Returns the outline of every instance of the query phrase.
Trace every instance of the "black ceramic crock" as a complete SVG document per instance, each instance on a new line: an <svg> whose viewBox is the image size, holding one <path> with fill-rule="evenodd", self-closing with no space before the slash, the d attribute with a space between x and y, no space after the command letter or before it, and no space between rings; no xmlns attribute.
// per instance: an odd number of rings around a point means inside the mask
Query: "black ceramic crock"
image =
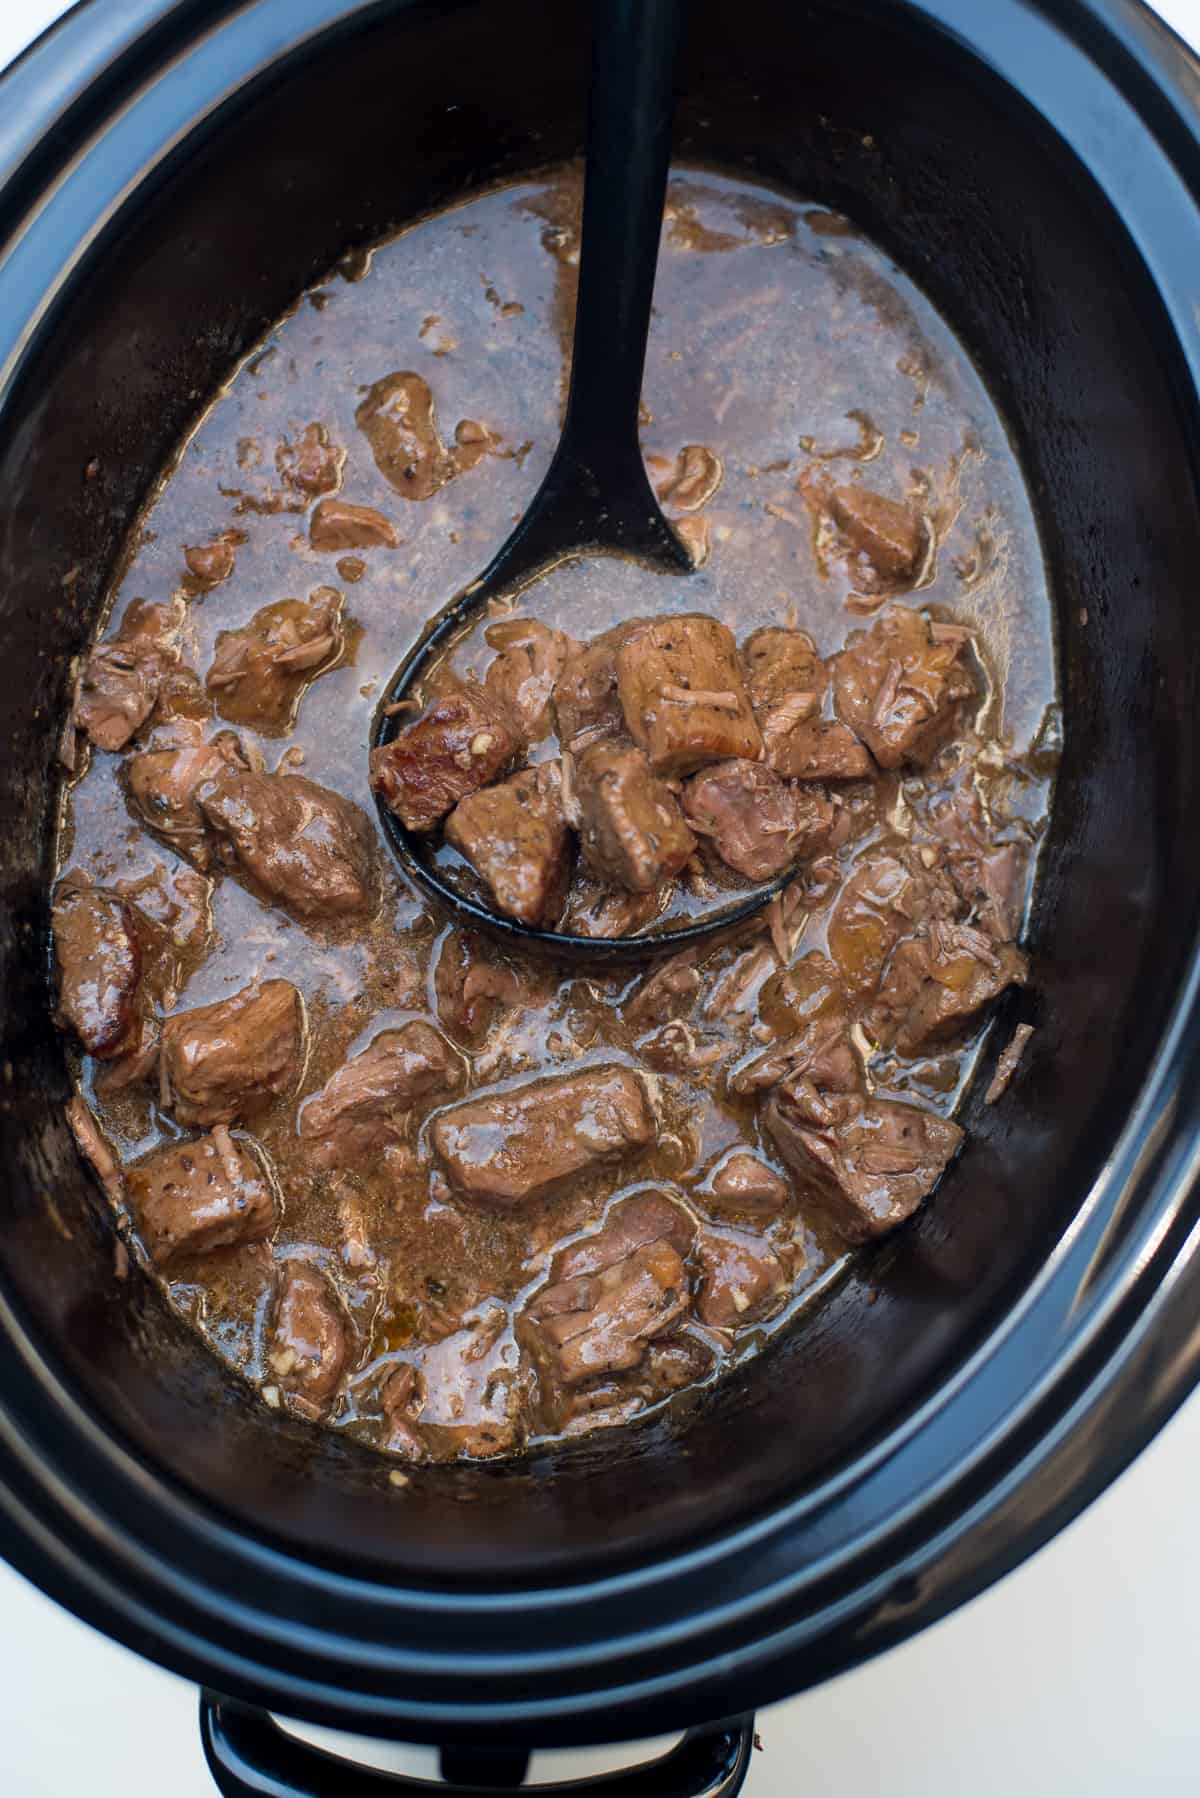
<svg viewBox="0 0 1200 1798"><path fill-rule="evenodd" d="M0 1542L13 1563L92 1624L236 1702L207 1712L209 1748L230 1793L356 1789L271 1736L244 1706L501 1757L537 1745L628 1738L739 1716L893 1644L999 1576L1061 1526L1125 1465L1187 1392L1200 1369L1200 1035L1196 947L1200 885L1196 465L1200 360L1200 68L1146 9L1120 0L695 0L677 126L678 156L753 173L850 215L925 287L975 355L1010 426L1035 496L1057 603L1066 727L1058 795L1032 931L1036 1035L1021 1077L1000 1107L967 1100L968 1149L915 1222L868 1256L809 1326L724 1382L698 1409L508 1465L421 1470L400 1490L365 1449L265 1412L171 1316L147 1282L115 1277L111 1225L61 1122L68 1078L47 1003L47 891L56 787L54 739L68 679L139 501L198 410L269 322L343 251L471 188L578 149L587 19L582 6L531 1L88 0L0 79L0 1155ZM710 1747L646 1788L662 1798L740 1776Z"/></svg>

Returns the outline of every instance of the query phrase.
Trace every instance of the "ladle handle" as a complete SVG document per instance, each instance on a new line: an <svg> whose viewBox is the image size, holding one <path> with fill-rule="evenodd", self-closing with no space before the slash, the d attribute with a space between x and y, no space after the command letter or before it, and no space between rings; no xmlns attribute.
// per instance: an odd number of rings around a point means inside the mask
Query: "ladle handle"
<svg viewBox="0 0 1200 1798"><path fill-rule="evenodd" d="M579 282L572 368L564 429L564 442L604 447L621 456L638 453L639 407L670 156L676 66L688 0L593 0L593 32Z"/></svg>

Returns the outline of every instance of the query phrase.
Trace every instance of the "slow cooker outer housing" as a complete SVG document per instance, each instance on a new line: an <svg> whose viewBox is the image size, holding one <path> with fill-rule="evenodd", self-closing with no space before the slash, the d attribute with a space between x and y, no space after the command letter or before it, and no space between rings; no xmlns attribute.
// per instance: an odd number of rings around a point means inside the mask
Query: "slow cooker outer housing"
<svg viewBox="0 0 1200 1798"><path fill-rule="evenodd" d="M1059 614L1067 745L1033 927L1038 1032L1021 1078L999 1108L968 1104L969 1148L919 1219L868 1258L815 1319L685 1414L509 1466L423 1470L400 1492L365 1450L265 1413L168 1313L147 1281L115 1278L111 1225L61 1123L67 1069L49 1017L47 892L56 786L55 741L70 674L140 501L196 412L275 316L344 250L472 187L575 151L581 137L582 9L515 0L449 4L250 0L242 6L89 0L0 80L0 825L0 1152L7 1175L0 1246L0 1503L5 1554L56 1597L121 1640L225 1693L314 1721L425 1740L557 1742L641 1735L751 1708L827 1675L928 1623L1031 1552L1125 1464L1194 1383L1198 1367L1197 1123L1197 497L1197 65L1141 6L1089 3L695 0L677 131L679 157L744 168L851 215L930 291L975 355L1007 415L1040 510Z"/></svg>

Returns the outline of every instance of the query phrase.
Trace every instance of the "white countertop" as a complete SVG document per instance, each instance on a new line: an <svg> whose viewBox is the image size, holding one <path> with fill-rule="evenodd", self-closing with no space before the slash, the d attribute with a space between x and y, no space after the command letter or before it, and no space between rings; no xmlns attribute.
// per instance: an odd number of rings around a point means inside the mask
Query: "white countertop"
<svg viewBox="0 0 1200 1798"><path fill-rule="evenodd" d="M1194 1798L1200 1787L1200 1709L1196 1689L1200 1576L1194 1521L1200 1489L1200 1400L1198 1393L1115 1486L1048 1547L990 1591L910 1643L812 1692L760 1714L762 1747L744 1791L752 1798L1103 1798ZM108 1642L0 1564L0 1798L214 1798L198 1742L195 1689ZM57 0L0 0L0 66L65 9ZM538 1756L534 1777L564 1779L600 1769L594 1756ZM1185 36L1200 42L1200 0L1162 0L1159 9ZM383 1750L375 1763L432 1776L429 1758L410 1750Z"/></svg>

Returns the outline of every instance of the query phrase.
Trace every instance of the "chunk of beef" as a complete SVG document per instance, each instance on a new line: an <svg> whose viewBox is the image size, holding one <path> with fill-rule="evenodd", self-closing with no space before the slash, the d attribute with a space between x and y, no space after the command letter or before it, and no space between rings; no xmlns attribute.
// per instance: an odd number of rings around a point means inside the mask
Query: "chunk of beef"
<svg viewBox="0 0 1200 1798"><path fill-rule="evenodd" d="M829 513L842 540L855 586L865 593L897 592L913 585L921 575L932 542L930 527L913 504L900 502L853 482L833 487L827 499Z"/></svg>
<svg viewBox="0 0 1200 1798"><path fill-rule="evenodd" d="M563 910L571 870L572 842L563 811L561 773L557 761L526 769L506 781L468 795L457 806L444 825L446 840L470 862L491 892L498 910L528 926L553 927Z"/></svg>
<svg viewBox="0 0 1200 1798"><path fill-rule="evenodd" d="M385 376L371 385L356 411L356 423L369 442L377 468L403 498L416 501L428 499L457 474L475 465L492 441L483 426L466 419L457 426L455 448L448 451L439 434L432 393L427 382L413 371L402 371Z"/></svg>
<svg viewBox="0 0 1200 1798"><path fill-rule="evenodd" d="M123 749L152 714L168 672L180 659L179 636L186 610L181 599L166 606L137 601L128 608L117 635L94 646L85 660L78 675L72 713L73 723L99 748L113 752Z"/></svg>
<svg viewBox="0 0 1200 1798"><path fill-rule="evenodd" d="M882 768L926 762L956 725L962 703L974 696L976 686L964 659L965 643L956 636L946 641L920 612L895 606L880 615L869 631L852 633L834 663L835 706L839 718L864 741Z"/></svg>
<svg viewBox="0 0 1200 1798"><path fill-rule="evenodd" d="M596 737L620 733L623 728L623 715L618 691L617 658L619 651L649 628L650 620L634 617L576 647L567 655L553 690L553 708L557 733L564 749L580 750Z"/></svg>
<svg viewBox="0 0 1200 1798"><path fill-rule="evenodd" d="M754 632L741 649L747 673L747 686L762 732L765 760L782 777L801 780L851 780L868 778L876 771L869 753L844 723L822 716L830 671L817 655L812 639L803 631L771 627Z"/></svg>
<svg viewBox="0 0 1200 1798"><path fill-rule="evenodd" d="M306 778L229 770L200 790L200 810L214 837L216 856L221 864L251 890L305 919L342 916L367 910L377 897L373 831L367 817L351 802Z"/></svg>
<svg viewBox="0 0 1200 1798"><path fill-rule="evenodd" d="M691 1025L681 1020L672 1020L659 1026L637 1040L636 1049L643 1062L660 1072L695 1078L710 1076L714 1068L733 1053L733 1046L728 1041L698 1036Z"/></svg>
<svg viewBox="0 0 1200 1798"><path fill-rule="evenodd" d="M659 966L644 979L624 1007L625 1022L635 1029L642 1029L685 1017L692 1009L700 993L701 977L695 965L696 951L685 951Z"/></svg>
<svg viewBox="0 0 1200 1798"><path fill-rule="evenodd" d="M613 888L596 880L580 862L559 927L560 931L590 938L608 938L637 935L652 925L667 908L674 890L674 881L668 881L649 893L637 894Z"/></svg>
<svg viewBox="0 0 1200 1798"><path fill-rule="evenodd" d="M345 1370L349 1352L348 1319L334 1287L318 1266L295 1256L285 1261L279 1270L269 1321L266 1357L269 1370L283 1392L302 1401L308 1415L321 1416L333 1396Z"/></svg>
<svg viewBox="0 0 1200 1798"><path fill-rule="evenodd" d="M346 1062L299 1110L298 1134L320 1164L333 1169L344 1169L369 1160L374 1167L379 1154L407 1136L412 1106L419 1100L435 1104L460 1090L464 1076L461 1060L433 1027L419 1019L377 1034L365 1048Z"/></svg>
<svg viewBox="0 0 1200 1798"><path fill-rule="evenodd" d="M306 1021L301 993L287 980L272 980L250 985L227 999L172 1015L162 1025L160 1073L162 1102L183 1125L205 1126L232 1122L260 1110L277 1098L293 1094L300 1080L306 1056Z"/></svg>
<svg viewBox="0 0 1200 1798"><path fill-rule="evenodd" d="M218 634L213 661L206 676L206 688L221 716L234 723L251 726L267 735L281 735L290 728L307 685L337 662L344 649L341 593L331 587L318 587L307 602L289 598L258 610L244 627Z"/></svg>
<svg viewBox="0 0 1200 1798"><path fill-rule="evenodd" d="M529 1309L536 1351L556 1384L570 1389L586 1381L639 1367L650 1341L672 1330L688 1311L687 1274L680 1256L667 1240L661 1239L637 1248L626 1258L599 1272L560 1284L535 1298Z"/></svg>
<svg viewBox="0 0 1200 1798"><path fill-rule="evenodd" d="M856 1093L862 1086L862 1071L850 1034L848 1017L843 1010L808 1020L795 1035L776 1044L740 1067L729 1081L734 1092L749 1094L786 1084L797 1105L816 1121L823 1122L829 1115L827 1095Z"/></svg>
<svg viewBox="0 0 1200 1798"><path fill-rule="evenodd" d="M715 764L693 777L684 787L683 810L692 828L708 838L722 861L751 881L767 881L801 859L821 852L827 846L836 816L830 797L819 787L791 788L770 768L759 762L736 759Z"/></svg>
<svg viewBox="0 0 1200 1798"><path fill-rule="evenodd" d="M153 1262L162 1272L172 1269L180 1260L267 1238L275 1227L278 1211L275 1183L260 1149L250 1138L234 1139L223 1125L211 1133L162 1147L126 1167L127 1185L142 1238Z"/></svg>
<svg viewBox="0 0 1200 1798"><path fill-rule="evenodd" d="M655 772L668 777L687 774L707 763L732 757L760 759L763 743L739 666L733 634L721 622L700 613L658 619L617 652L618 691L626 725L635 742L646 751Z"/></svg>
<svg viewBox="0 0 1200 1798"><path fill-rule="evenodd" d="M131 909L118 894L68 877L57 886L51 911L58 987L57 1021L71 1029L87 1054L105 1058L120 1054L135 1021L142 968L142 955Z"/></svg>
<svg viewBox="0 0 1200 1798"><path fill-rule="evenodd" d="M184 546L184 560L187 572L185 584L190 592L208 592L229 579L234 572L237 548L246 540L244 531L230 529L219 533L213 541L202 545Z"/></svg>
<svg viewBox="0 0 1200 1798"><path fill-rule="evenodd" d="M679 453L669 474L657 484L656 490L660 503L669 504L675 511L694 512L704 506L716 493L723 478L723 462L715 452L703 445L687 445Z"/></svg>
<svg viewBox="0 0 1200 1798"><path fill-rule="evenodd" d="M497 695L473 679L449 681L416 718L404 726L392 740L370 752L370 782L373 790L410 830L428 832L465 797L490 783L506 768L521 748L520 725Z"/></svg>
<svg viewBox="0 0 1200 1798"><path fill-rule="evenodd" d="M487 1304L473 1317L466 1317L434 1343L417 1351L423 1399L418 1418L423 1427L437 1430L439 1442L459 1456L483 1459L511 1450L519 1443L521 1432L517 1388L505 1355L504 1339L508 1325L507 1313L499 1304Z"/></svg>
<svg viewBox="0 0 1200 1798"><path fill-rule="evenodd" d="M782 627L764 627L753 632L742 645L741 656L745 670L746 686L756 710L760 712L800 694L812 694L814 709L818 711L828 683L828 672L817 651L814 639L802 630Z"/></svg>
<svg viewBox="0 0 1200 1798"><path fill-rule="evenodd" d="M916 853L875 852L858 864L840 893L830 919L827 935L830 954L850 994L866 994L876 988L896 943L933 919L951 920L960 905L952 885L938 869L925 869Z"/></svg>
<svg viewBox="0 0 1200 1798"><path fill-rule="evenodd" d="M472 1098L440 1114L433 1122L430 1140L454 1187L468 1196L510 1206L550 1193L569 1178L617 1162L651 1141L655 1121L640 1079L626 1068L608 1065L588 1068L577 1073L530 1081L504 1092Z"/></svg>
<svg viewBox="0 0 1200 1798"><path fill-rule="evenodd" d="M211 903L213 883L209 878L184 865L156 862L149 873L117 884L119 895L136 910L140 935L157 951L158 959L169 964L165 972L169 985L177 985L184 970L198 965L211 940L213 925Z"/></svg>
<svg viewBox="0 0 1200 1798"><path fill-rule="evenodd" d="M309 526L311 548L319 552L342 553L351 550L381 547L396 548L402 541L396 528L388 518L374 507L354 504L338 499L322 499L314 509Z"/></svg>
<svg viewBox="0 0 1200 1798"><path fill-rule="evenodd" d="M525 743L531 745L542 740L552 729L550 701L568 656L581 647L562 632L529 618L511 618L492 623L485 631L486 642L499 652L488 668L484 684L510 716L519 720Z"/></svg>
<svg viewBox="0 0 1200 1798"><path fill-rule="evenodd" d="M609 1209L600 1229L562 1249L551 1264L550 1282L537 1297L541 1306L555 1308L554 1292L559 1286L599 1273L627 1259L639 1249L658 1241L667 1241L684 1260L690 1254L698 1226L682 1206L658 1191L644 1191L616 1202Z"/></svg>
<svg viewBox="0 0 1200 1798"><path fill-rule="evenodd" d="M954 1122L905 1103L848 1096L830 1102L830 1120L825 1126L816 1126L798 1110L786 1089L775 1089L763 1109L763 1124L787 1165L796 1173L802 1192L821 1202L838 1232L849 1242L861 1242L882 1234L904 1221L931 1191L963 1139L963 1132Z"/></svg>
<svg viewBox="0 0 1200 1798"><path fill-rule="evenodd" d="M957 1038L976 1023L982 1010L1011 984L1023 984L1029 970L1025 956L1011 944L998 944L974 926L934 919L927 928L897 944L865 1021L868 1031L880 1046L894 1049L903 1056L913 1056Z"/></svg>
<svg viewBox="0 0 1200 1798"><path fill-rule="evenodd" d="M339 486L346 457L346 450L333 442L325 426L318 422L309 422L293 444L289 439L283 439L276 452L276 467L285 484L306 500L335 492Z"/></svg>
<svg viewBox="0 0 1200 1798"><path fill-rule="evenodd" d="M244 756L232 732L221 732L210 742L204 740L197 726L179 746L149 749L129 758L121 771L130 808L140 821L174 848L203 873L213 865L213 844L198 798L222 773L247 767Z"/></svg>
<svg viewBox="0 0 1200 1798"><path fill-rule="evenodd" d="M991 819L969 764L948 787L931 795L926 807L929 830L943 857L946 871L971 915L971 921L997 942L1009 942L1017 933L1025 903L1030 850L1027 841L1002 837Z"/></svg>
<svg viewBox="0 0 1200 1798"><path fill-rule="evenodd" d="M697 1248L702 1274L696 1309L700 1321L713 1328L728 1330L759 1322L777 1308L788 1290L788 1277L774 1250L763 1239L746 1232L706 1229L700 1233Z"/></svg>
<svg viewBox="0 0 1200 1798"><path fill-rule="evenodd" d="M671 791L652 772L643 750L603 739L587 748L576 763L574 781L582 855L597 879L630 891L648 894L679 872L695 850L696 842Z"/></svg>
<svg viewBox="0 0 1200 1798"><path fill-rule="evenodd" d="M735 1148L724 1152L706 1176L700 1190L710 1208L723 1215L741 1216L773 1215L783 1209L791 1195L789 1186L780 1175L756 1154L746 1149Z"/></svg>

